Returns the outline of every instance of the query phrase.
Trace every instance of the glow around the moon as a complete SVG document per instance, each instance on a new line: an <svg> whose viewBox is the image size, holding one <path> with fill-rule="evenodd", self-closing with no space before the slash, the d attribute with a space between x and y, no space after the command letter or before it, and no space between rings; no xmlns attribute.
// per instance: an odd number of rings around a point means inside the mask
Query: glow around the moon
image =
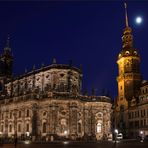
<svg viewBox="0 0 148 148"><path fill-rule="evenodd" d="M137 19L135 20L137 24L141 24L142 22L142 17L139 16L135 18Z"/></svg>

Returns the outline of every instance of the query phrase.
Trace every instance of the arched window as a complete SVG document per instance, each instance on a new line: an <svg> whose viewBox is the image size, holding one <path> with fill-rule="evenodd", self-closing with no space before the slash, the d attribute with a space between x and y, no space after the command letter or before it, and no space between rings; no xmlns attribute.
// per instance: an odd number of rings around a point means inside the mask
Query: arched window
<svg viewBox="0 0 148 148"><path fill-rule="evenodd" d="M12 119L12 112L10 112L10 119Z"/></svg>
<svg viewBox="0 0 148 148"><path fill-rule="evenodd" d="M44 122L43 125L43 133L46 133L46 122Z"/></svg>
<svg viewBox="0 0 148 148"><path fill-rule="evenodd" d="M18 132L21 132L21 124L18 124Z"/></svg>
<svg viewBox="0 0 148 148"><path fill-rule="evenodd" d="M3 132L3 125L1 125L1 132Z"/></svg>
<svg viewBox="0 0 148 148"><path fill-rule="evenodd" d="M81 133L81 123L78 123L78 133Z"/></svg>
<svg viewBox="0 0 148 148"><path fill-rule="evenodd" d="M12 125L10 123L9 128L9 132L12 132Z"/></svg>
<svg viewBox="0 0 148 148"><path fill-rule="evenodd" d="M21 116L21 111L19 111L19 119Z"/></svg>
<svg viewBox="0 0 148 148"><path fill-rule="evenodd" d="M29 117L29 110L27 108L27 117Z"/></svg>
<svg viewBox="0 0 148 148"><path fill-rule="evenodd" d="M4 118L4 114L2 112L1 117L3 121Z"/></svg>
<svg viewBox="0 0 148 148"><path fill-rule="evenodd" d="M43 113L43 116L46 116L47 114L45 110Z"/></svg>
<svg viewBox="0 0 148 148"><path fill-rule="evenodd" d="M27 123L26 126L26 132L29 132L29 123Z"/></svg>
<svg viewBox="0 0 148 148"><path fill-rule="evenodd" d="M101 133L102 129L102 124L100 123L98 123L96 128L96 132L99 133Z"/></svg>
<svg viewBox="0 0 148 148"><path fill-rule="evenodd" d="M4 90L3 89L2 83L0 83L0 91Z"/></svg>

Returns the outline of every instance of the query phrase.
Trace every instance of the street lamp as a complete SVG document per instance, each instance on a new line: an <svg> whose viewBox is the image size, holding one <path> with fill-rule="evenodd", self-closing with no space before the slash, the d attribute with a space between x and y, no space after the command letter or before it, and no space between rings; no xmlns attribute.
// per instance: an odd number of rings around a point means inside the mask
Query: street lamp
<svg viewBox="0 0 148 148"><path fill-rule="evenodd" d="M115 134L115 144L117 140L118 130L119 129L116 129L114 130Z"/></svg>
<svg viewBox="0 0 148 148"><path fill-rule="evenodd" d="M0 138L1 138L3 133L0 131Z"/></svg>
<svg viewBox="0 0 148 148"><path fill-rule="evenodd" d="M64 134L67 135L67 131L65 129Z"/></svg>
<svg viewBox="0 0 148 148"><path fill-rule="evenodd" d="M141 136L143 133L143 131L140 131Z"/></svg>
<svg viewBox="0 0 148 148"><path fill-rule="evenodd" d="M140 131L141 138L141 142L143 142L144 138L144 132L142 131Z"/></svg>
<svg viewBox="0 0 148 148"><path fill-rule="evenodd" d="M115 133L118 134L118 129L115 129Z"/></svg>

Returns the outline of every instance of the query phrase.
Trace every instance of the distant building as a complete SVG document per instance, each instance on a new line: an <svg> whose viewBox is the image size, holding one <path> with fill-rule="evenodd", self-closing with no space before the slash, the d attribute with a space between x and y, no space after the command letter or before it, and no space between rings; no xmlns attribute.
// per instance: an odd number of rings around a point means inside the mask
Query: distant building
<svg viewBox="0 0 148 148"><path fill-rule="evenodd" d="M0 97L0 137L9 138L16 136L20 138L44 139L49 140L66 138L75 139L95 139L99 140L103 138L107 138L111 136L111 117L112 109L111 98L104 96L96 96L94 95L90 96L81 94L82 73L80 69L73 67L70 63L70 65L57 64L55 58L52 64L46 67L42 65L41 68L36 70L34 66L31 72L26 72L22 75L18 77L13 77L12 72L13 58L11 54L11 50L8 43L6 48L4 48L4 52L0 58L0 84L1 88Z"/></svg>
<svg viewBox="0 0 148 148"><path fill-rule="evenodd" d="M132 30L129 26L128 23L127 10L125 9L126 26L124 30L123 29L122 43L123 43L121 52L119 53L117 62L118 66L118 74L117 78L118 86L118 96L116 100L115 107L115 127L127 137L134 137L148 135L148 82L143 80L141 75L140 68L140 56L137 50L133 45L133 39Z"/></svg>

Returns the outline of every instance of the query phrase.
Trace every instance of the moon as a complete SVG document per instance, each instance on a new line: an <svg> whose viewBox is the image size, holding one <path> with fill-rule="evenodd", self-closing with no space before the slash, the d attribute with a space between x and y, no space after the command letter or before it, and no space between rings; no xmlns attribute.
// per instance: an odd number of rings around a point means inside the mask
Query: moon
<svg viewBox="0 0 148 148"><path fill-rule="evenodd" d="M141 16L137 16L135 20L136 22L136 24L141 24L143 20Z"/></svg>

